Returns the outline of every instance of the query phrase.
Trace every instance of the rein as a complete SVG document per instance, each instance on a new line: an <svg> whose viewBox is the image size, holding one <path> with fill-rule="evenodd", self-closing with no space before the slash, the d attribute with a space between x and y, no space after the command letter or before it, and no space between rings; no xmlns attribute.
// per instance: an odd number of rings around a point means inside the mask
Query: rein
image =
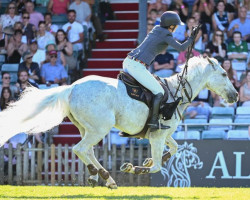
<svg viewBox="0 0 250 200"><path fill-rule="evenodd" d="M181 85L184 92L188 100L188 102L184 102L181 104L190 103L191 103L192 97L193 96L192 89L189 83L186 79L185 77L184 79L184 75L186 76L187 74L188 62L190 58L191 53L195 43L195 39L201 27L201 25L200 23L197 27L197 28L194 35L194 40L188 48L187 52L187 56L185 65L183 71L181 75L177 75L179 81L179 85L178 85L177 89L173 98L174 98L174 101L177 96L177 94L180 89L180 85ZM189 95L186 88L186 83L187 83L191 90L191 96L189 96Z"/></svg>

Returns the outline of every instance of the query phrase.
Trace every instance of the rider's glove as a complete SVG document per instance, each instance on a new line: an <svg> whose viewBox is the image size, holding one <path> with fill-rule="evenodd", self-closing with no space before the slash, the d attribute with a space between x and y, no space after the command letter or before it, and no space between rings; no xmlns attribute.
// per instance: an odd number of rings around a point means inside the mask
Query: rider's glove
<svg viewBox="0 0 250 200"><path fill-rule="evenodd" d="M199 29L198 30L198 26L196 26L192 28L192 32L190 36L191 38L195 39L195 37L198 33Z"/></svg>

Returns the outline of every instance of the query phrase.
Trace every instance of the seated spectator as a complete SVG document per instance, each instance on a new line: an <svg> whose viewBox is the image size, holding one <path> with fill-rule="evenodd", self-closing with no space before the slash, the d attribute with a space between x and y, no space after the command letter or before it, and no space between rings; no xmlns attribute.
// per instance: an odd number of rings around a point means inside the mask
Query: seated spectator
<svg viewBox="0 0 250 200"><path fill-rule="evenodd" d="M203 45L202 49L205 49L205 47L208 41L208 35L207 26L203 23L201 23L200 17L200 13L197 11L196 11L192 14L192 18L193 17L195 21L195 25L197 25L201 24L201 29L200 29L202 33L202 47Z"/></svg>
<svg viewBox="0 0 250 200"><path fill-rule="evenodd" d="M53 51L55 50L49 52L50 60L50 62L49 63L45 63L42 67L41 72L42 83L48 85L46 86L50 86L52 84L54 84L65 85L68 77L67 73L63 65L58 64L56 63L57 55L57 51Z"/></svg>
<svg viewBox="0 0 250 200"><path fill-rule="evenodd" d="M95 29L95 33L97 40L98 38L100 42L103 42L106 38L107 40L108 35L105 33L103 33L103 27L104 23L107 18L110 19L115 19L115 16L113 11L110 5L108 11L108 16L107 13L102 12L101 7L102 4L100 3L107 3L105 2L100 2L99 4L97 3L99 2L90 0L91 1L88 1L89 4L92 9L92 11L91 20ZM91 40L93 46L95 46L95 39ZM102 14L106 14L105 17L101 17L104 15Z"/></svg>
<svg viewBox="0 0 250 200"><path fill-rule="evenodd" d="M181 43L183 43L185 39L185 35L186 27L185 25L180 25L176 28L175 32L172 33L174 39ZM174 7L172 11L177 12L175 13L179 14L179 10L175 8Z"/></svg>
<svg viewBox="0 0 250 200"><path fill-rule="evenodd" d="M81 24L84 22L89 22L91 18L91 9L88 3L85 2L81 0L76 0L72 2L69 6L69 10L75 10L76 14L76 16L75 20Z"/></svg>
<svg viewBox="0 0 250 200"><path fill-rule="evenodd" d="M66 15L67 13L68 8L70 1L71 0L49 0L48 7L47 6L48 12L49 12L53 15Z"/></svg>
<svg viewBox="0 0 250 200"><path fill-rule="evenodd" d="M231 60L225 58L221 65L222 67L227 73L229 79L237 90L239 90L240 86L240 82L239 84L237 77L237 72L232 68L232 64ZM214 102L214 106L218 107L221 106L225 107L232 106L236 106L236 104L230 104L228 103L218 95L216 94L213 95Z"/></svg>
<svg viewBox="0 0 250 200"><path fill-rule="evenodd" d="M83 40L84 38L83 27L80 23L75 20L76 18L76 14L75 10L68 10L68 20L69 22L64 25L63 26L62 28L67 34L69 41L70 42L73 44L73 50L77 52L78 52L78 59L81 60L82 60L82 56L84 56L83 51Z"/></svg>
<svg viewBox="0 0 250 200"><path fill-rule="evenodd" d="M18 93L18 90L15 85L11 85L10 83L11 77L9 72L4 72L3 70L2 75L2 84L0 86L0 94L2 90L2 88L7 87L9 87L11 91L11 94L12 98L16 98Z"/></svg>
<svg viewBox="0 0 250 200"><path fill-rule="evenodd" d="M239 18L232 20L232 21L229 26L228 31L228 37L232 37L233 33L233 32L237 31L241 32L242 36L242 40L249 42L250 42L250 19L246 18L247 14L247 9L244 7L240 7L239 12Z"/></svg>
<svg viewBox="0 0 250 200"><path fill-rule="evenodd" d="M202 32L200 29L195 39L195 43L194 48L195 50L201 53L203 51L202 38ZM191 18L188 18L186 28L185 36L186 38L190 36L189 35L191 34L193 28L196 24L195 23L195 19L193 17L189 17Z"/></svg>
<svg viewBox="0 0 250 200"><path fill-rule="evenodd" d="M238 90L240 86L240 82L239 84L237 77L237 72L232 68L232 64L231 60L226 58L227 59L224 59L221 65L224 70L226 71L229 78L229 79L237 90Z"/></svg>
<svg viewBox="0 0 250 200"><path fill-rule="evenodd" d="M235 31L233 34L233 42L230 42L228 46L228 51L227 56L228 54L229 59L237 59L238 61L242 61L242 60L246 61L248 54L248 46L246 42L247 41L242 41L242 35L239 31Z"/></svg>
<svg viewBox="0 0 250 200"><path fill-rule="evenodd" d="M156 18L155 25L160 25L161 17L164 12L160 10L158 11L157 12L157 17Z"/></svg>
<svg viewBox="0 0 250 200"><path fill-rule="evenodd" d="M16 0L16 5L19 16L20 15L25 11L25 1L23 0Z"/></svg>
<svg viewBox="0 0 250 200"><path fill-rule="evenodd" d="M155 22L150 18L148 19L147 20L147 33L148 33L154 28L155 24Z"/></svg>
<svg viewBox="0 0 250 200"><path fill-rule="evenodd" d="M19 30L21 30L22 31L22 35L21 42L25 44L27 44L27 38L25 34L24 34L22 28L23 30L23 26L22 22L16 22L14 25L14 31ZM12 36L9 40L9 42L13 42L13 38L14 39Z"/></svg>
<svg viewBox="0 0 250 200"><path fill-rule="evenodd" d="M7 50L8 40L8 36L4 33L3 32L2 26L3 27L1 23L0 24L0 52L5 52L6 48Z"/></svg>
<svg viewBox="0 0 250 200"><path fill-rule="evenodd" d="M194 13L196 11L200 13L201 13L201 22L206 24L208 33L211 31L211 19L213 11L214 5L214 1L212 0L196 0L192 8L192 13Z"/></svg>
<svg viewBox="0 0 250 200"><path fill-rule="evenodd" d="M242 106L245 106L249 107L250 105L250 72L249 69L246 73L246 80L245 80L243 85L240 88L239 94L240 98L240 102L242 103Z"/></svg>
<svg viewBox="0 0 250 200"><path fill-rule="evenodd" d="M181 70L180 66L184 64L186 62L187 54L187 50L180 52L178 57L177 60L177 66L175 71L178 72L182 71ZM199 56L200 54L199 52L193 49L192 50L192 51L190 55L190 59L191 58L194 56Z"/></svg>
<svg viewBox="0 0 250 200"><path fill-rule="evenodd" d="M46 45L50 42L53 41L55 44L55 39L54 35L47 31L46 30L46 26L45 21L41 21L40 20L38 29L37 34L37 38L38 48L44 50L45 50Z"/></svg>
<svg viewBox="0 0 250 200"><path fill-rule="evenodd" d="M27 51L28 48L26 44L21 41L22 39L22 31L20 30L16 30L14 33L13 38L14 39L9 41L7 48L7 62L10 63L20 63L20 59L24 52Z"/></svg>
<svg viewBox="0 0 250 200"><path fill-rule="evenodd" d="M28 81L30 80L29 77L28 71L24 70L26 69L20 69L22 70L18 71L18 79L16 85L17 89L18 87L19 95L28 87L30 87L30 85L35 86L33 87L38 87L36 83L32 81L33 82Z"/></svg>
<svg viewBox="0 0 250 200"><path fill-rule="evenodd" d="M55 35L59 28L58 25L54 24L52 24L52 17L51 13L46 13L44 16L46 28L46 32L47 31L51 33L55 36Z"/></svg>
<svg viewBox="0 0 250 200"><path fill-rule="evenodd" d="M155 9L157 11L162 10L163 12L167 11L168 7L171 3L171 0L150 0L148 8L148 16L149 18L149 14L151 10Z"/></svg>
<svg viewBox="0 0 250 200"><path fill-rule="evenodd" d="M34 39L30 41L30 45L29 46L30 50L33 55L32 62L34 62L38 64L40 69L42 65L46 59L46 57L45 50L38 49L38 46L37 41L38 40ZM23 62L22 58L21 61L22 62Z"/></svg>
<svg viewBox="0 0 250 200"><path fill-rule="evenodd" d="M16 4L13 2L11 2L6 9L6 10L5 14L2 14L0 19L0 23L1 23L3 27L2 27L3 29L7 27L13 27L16 22L20 21L20 17L17 12Z"/></svg>
<svg viewBox="0 0 250 200"><path fill-rule="evenodd" d="M9 87L3 87L1 93L0 103L0 107L1 111L2 111L7 108L8 104L12 102L14 102L14 100L11 94L11 91Z"/></svg>
<svg viewBox="0 0 250 200"><path fill-rule="evenodd" d="M73 55L73 48L72 44L68 41L67 35L65 31L61 29L59 29L56 34L56 42L58 51L59 51L64 55L66 62L67 66L72 70L76 68L77 62L76 58Z"/></svg>
<svg viewBox="0 0 250 200"><path fill-rule="evenodd" d="M169 53L165 50L161 53L162 54L157 55L153 64L153 73L158 76L164 78L170 77L173 73L174 67L174 59L173 55Z"/></svg>
<svg viewBox="0 0 250 200"><path fill-rule="evenodd" d="M185 40L185 35L186 27L182 25L179 25L176 29L174 33L172 33L174 39L181 43L183 43Z"/></svg>
<svg viewBox="0 0 250 200"><path fill-rule="evenodd" d="M28 72L28 74L29 82L34 83L35 83L39 84L40 80L40 69L38 64L32 61L33 55L30 51L28 51L23 54L23 62L19 64L18 72L22 71L24 70Z"/></svg>
<svg viewBox="0 0 250 200"><path fill-rule="evenodd" d="M172 1L170 5L169 10L176 10L174 9L178 10L178 13L181 19L181 21L185 22L186 20L187 22L188 14L188 4L182 0L176 0Z"/></svg>
<svg viewBox="0 0 250 200"><path fill-rule="evenodd" d="M156 25L157 14L157 10L156 9L152 9L149 13L149 14L148 18L152 20L154 25Z"/></svg>
<svg viewBox="0 0 250 200"><path fill-rule="evenodd" d="M76 14L76 21L80 23L83 27L85 31L84 32L85 35L84 36L85 40L84 41L85 49L88 49L89 45L89 42L93 40L94 36L94 32L96 32L95 28L91 20L92 16L91 9L88 3L85 2L81 0L76 0L70 4L69 9L71 10L75 10ZM100 36L96 36L99 38L100 40ZM103 39L105 39L104 37Z"/></svg>
<svg viewBox="0 0 250 200"><path fill-rule="evenodd" d="M30 16L28 12L23 12L22 17L22 23L23 25L22 30L24 35L26 35L27 40L27 44L29 44L31 40L33 40L35 37L36 33L36 29L34 25L30 23L29 22Z"/></svg>
<svg viewBox="0 0 250 200"><path fill-rule="evenodd" d="M194 100L187 108L185 114L185 116L189 116L190 118L194 118L198 115L204 115L208 118L211 112L211 108L212 109L209 103L211 94L209 90L205 89L203 89Z"/></svg>
<svg viewBox="0 0 250 200"><path fill-rule="evenodd" d="M38 25L40 21L44 21L44 18L42 14L36 11L34 11L34 3L32 1L28 0L29 1L26 1L25 5L25 9L30 15L29 23L33 24L36 28L37 31L38 29Z"/></svg>
<svg viewBox="0 0 250 200"><path fill-rule="evenodd" d="M217 4L217 10L212 16L212 20L213 30L217 30L217 29L222 31L226 33L230 22L232 21L232 19L230 15L226 10L225 12L225 2L223 0L219 0Z"/></svg>
<svg viewBox="0 0 250 200"><path fill-rule="evenodd" d="M56 61L58 65L59 64L65 66L66 66L66 60L64 55L62 51L58 51L56 50L58 50L57 47L57 45L52 41L51 41L47 44L46 49L46 58L45 63L48 62L50 62L50 58L49 53L50 51L57 51L57 59Z"/></svg>
<svg viewBox="0 0 250 200"><path fill-rule="evenodd" d="M209 42L206 47L206 50L210 52L211 56L215 58L221 63L226 55L226 51L227 51L226 45L224 41L224 35L222 31L218 30L216 30L213 35L212 41Z"/></svg>
<svg viewBox="0 0 250 200"><path fill-rule="evenodd" d="M225 7L225 11L229 13L229 16L231 20L234 19L235 16L237 12L236 13L236 8L232 1L228 0L223 0L224 2ZM217 12L217 7L215 7L215 12Z"/></svg>

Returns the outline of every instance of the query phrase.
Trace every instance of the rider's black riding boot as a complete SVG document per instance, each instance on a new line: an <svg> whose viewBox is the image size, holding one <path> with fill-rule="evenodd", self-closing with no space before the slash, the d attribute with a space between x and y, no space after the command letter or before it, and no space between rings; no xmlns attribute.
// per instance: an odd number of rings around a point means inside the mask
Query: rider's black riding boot
<svg viewBox="0 0 250 200"><path fill-rule="evenodd" d="M148 124L150 128L151 133L152 132L155 131L159 129L168 129L171 127L167 126L166 126L160 123L159 118L159 110L161 102L163 98L164 97L162 93L159 93L155 95L153 100L152 113L152 117L149 123Z"/></svg>

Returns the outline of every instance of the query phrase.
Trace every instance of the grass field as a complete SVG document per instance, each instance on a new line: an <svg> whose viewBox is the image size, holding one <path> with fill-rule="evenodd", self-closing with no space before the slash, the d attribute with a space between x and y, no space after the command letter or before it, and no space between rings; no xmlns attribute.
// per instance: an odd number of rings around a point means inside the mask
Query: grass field
<svg viewBox="0 0 250 200"><path fill-rule="evenodd" d="M86 187L63 187L55 186L57 187L45 186L0 186L0 200L21 200L25 199L32 200L61 200L59 199L66 200L71 199L78 200L82 199L87 200L104 200L108 199L115 200L125 200L129 199L142 200L157 200L176 199L180 200L197 199L205 200L208 199L221 200L219 199L232 200L250 200L250 188L178 188L156 187L120 187L116 190L110 190L105 187L98 187L94 188Z"/></svg>

